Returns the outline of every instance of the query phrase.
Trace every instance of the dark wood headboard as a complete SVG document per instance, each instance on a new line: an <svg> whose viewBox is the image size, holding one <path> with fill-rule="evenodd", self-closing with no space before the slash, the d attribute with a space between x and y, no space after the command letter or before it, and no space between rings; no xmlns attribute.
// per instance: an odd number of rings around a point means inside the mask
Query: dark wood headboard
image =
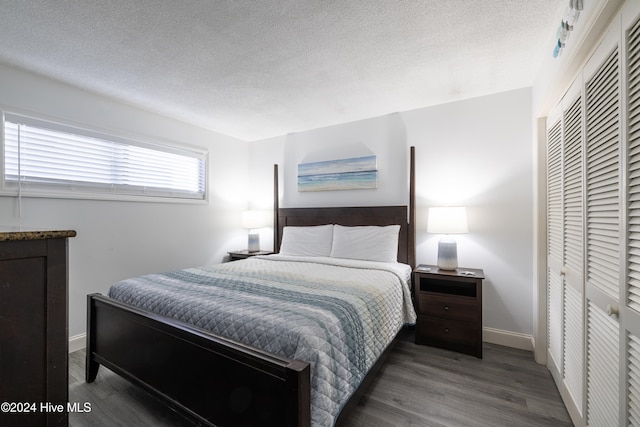
<svg viewBox="0 0 640 427"><path fill-rule="evenodd" d="M330 224L336 224L348 226L361 226L372 225L376 226L395 225L400 225L398 248L398 261L415 267L415 172L415 149L411 146L410 151L409 202L408 206L383 206L349 207L292 208L279 208L278 171L278 165L274 165L274 250L279 251L282 239L283 230L285 226L308 226Z"/></svg>
<svg viewBox="0 0 640 427"><path fill-rule="evenodd" d="M409 227L407 206L375 206L371 207L335 207L313 208L283 208L279 209L278 229L276 247L279 251L284 226L308 226L330 224L336 224L348 226L371 226L400 225L398 248L398 262L410 264L410 255L413 249L409 247Z"/></svg>

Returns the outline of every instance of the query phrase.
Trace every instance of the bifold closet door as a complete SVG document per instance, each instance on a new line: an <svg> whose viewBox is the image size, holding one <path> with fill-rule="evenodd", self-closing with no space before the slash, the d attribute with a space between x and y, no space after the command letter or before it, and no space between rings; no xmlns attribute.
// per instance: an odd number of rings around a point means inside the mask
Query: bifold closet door
<svg viewBox="0 0 640 427"><path fill-rule="evenodd" d="M600 45L583 68L581 76L564 97L559 107L550 114L547 123L548 227L547 231L548 339L549 367L576 424L591 426L640 426L640 0L627 0L611 24Z"/></svg>
<svg viewBox="0 0 640 427"><path fill-rule="evenodd" d="M625 276L625 285L622 290L620 298L624 303L620 310L621 336L623 356L620 371L621 376L624 380L621 385L621 390L624 396L622 415L627 421L626 425L640 425L640 0L627 2L623 8L621 14L625 55L623 57L623 93L625 94L624 109L625 114L624 139L626 143L627 171L626 175L627 235L626 245L627 257Z"/></svg>
<svg viewBox="0 0 640 427"><path fill-rule="evenodd" d="M565 401L569 398L579 417L583 417L584 349L584 168L584 114L582 90L582 82L580 78L572 85L559 105L552 111L547 120L547 277L547 297L548 357L550 369L563 394Z"/></svg>
<svg viewBox="0 0 640 427"><path fill-rule="evenodd" d="M584 131L582 85L581 80L574 83L561 102L547 118L547 219L547 298L548 302L547 321L549 367L563 394L564 399L570 399L579 417L583 417L584 335L584 281L583 277L584 261L583 227L584 220L583 151Z"/></svg>
<svg viewBox="0 0 640 427"><path fill-rule="evenodd" d="M620 425L619 324L614 312L619 303L620 282L623 250L621 235L621 192L622 172L621 139L621 85L619 37L619 27L614 24L602 43L584 69L586 171L586 314L586 377L587 383L586 410L586 425L608 427Z"/></svg>
<svg viewBox="0 0 640 427"><path fill-rule="evenodd" d="M559 108L548 117L547 124L547 257L547 298L548 302L547 317L548 355L551 364L561 378L563 347L563 278L561 274L564 248L563 237L563 150L561 110Z"/></svg>
<svg viewBox="0 0 640 427"><path fill-rule="evenodd" d="M582 91L582 83L581 79L574 83L562 101L563 141L564 152L563 173L564 177L563 190L563 235L564 245L562 274L563 278L563 364L562 370L564 384L579 415L583 415L584 342L584 214L584 167L584 146L584 113Z"/></svg>

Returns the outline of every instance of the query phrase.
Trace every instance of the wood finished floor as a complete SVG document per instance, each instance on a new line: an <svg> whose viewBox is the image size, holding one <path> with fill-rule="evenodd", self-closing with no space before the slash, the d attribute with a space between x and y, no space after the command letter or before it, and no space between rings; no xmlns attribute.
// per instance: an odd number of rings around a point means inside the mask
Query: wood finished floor
<svg viewBox="0 0 640 427"><path fill-rule="evenodd" d="M436 348L414 345L412 331L407 331L346 423L346 427L416 426L450 427L479 426L572 426L571 421L548 370L534 362L532 353L485 343L483 347L484 358L480 359ZM70 354L69 391L70 402L91 402L91 413L71 413L69 426L191 426L164 405L139 388L101 366L96 382L89 384L84 382L84 350Z"/></svg>

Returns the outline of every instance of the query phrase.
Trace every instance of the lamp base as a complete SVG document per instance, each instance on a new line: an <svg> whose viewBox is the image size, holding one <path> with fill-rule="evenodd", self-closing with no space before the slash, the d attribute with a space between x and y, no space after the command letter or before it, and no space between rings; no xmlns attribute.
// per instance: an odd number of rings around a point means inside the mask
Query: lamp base
<svg viewBox="0 0 640 427"><path fill-rule="evenodd" d="M259 237L260 237L258 233L252 233L248 234L248 251L251 252L259 252L260 250L260 244Z"/></svg>
<svg viewBox="0 0 640 427"><path fill-rule="evenodd" d="M439 241L438 248L438 256L437 265L440 269L445 270L453 270L457 269L458 265L457 256L457 245L455 239L449 236L445 236Z"/></svg>

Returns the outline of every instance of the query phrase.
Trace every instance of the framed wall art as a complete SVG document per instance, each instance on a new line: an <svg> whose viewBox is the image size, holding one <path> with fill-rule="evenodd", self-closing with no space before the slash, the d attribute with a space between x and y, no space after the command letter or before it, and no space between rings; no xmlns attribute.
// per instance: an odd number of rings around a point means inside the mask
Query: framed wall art
<svg viewBox="0 0 640 427"><path fill-rule="evenodd" d="M375 155L368 156L298 164L298 192L342 190L373 189L377 188L377 159Z"/></svg>

